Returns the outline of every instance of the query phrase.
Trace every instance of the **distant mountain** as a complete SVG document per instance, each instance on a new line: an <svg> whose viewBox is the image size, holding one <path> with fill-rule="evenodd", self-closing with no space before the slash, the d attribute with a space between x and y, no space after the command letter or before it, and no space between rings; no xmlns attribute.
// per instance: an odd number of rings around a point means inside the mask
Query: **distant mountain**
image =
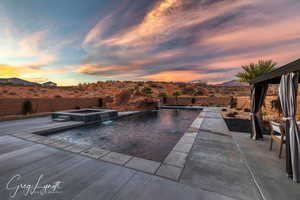
<svg viewBox="0 0 300 200"><path fill-rule="evenodd" d="M229 86L227 87L236 86L249 86L249 84L247 83L241 82L237 80L230 80L232 81L227 81L220 84L216 84L216 86Z"/></svg>
<svg viewBox="0 0 300 200"><path fill-rule="evenodd" d="M27 86L41 85L38 83L32 82L17 78L0 78L0 84L6 84L21 85L29 85Z"/></svg>

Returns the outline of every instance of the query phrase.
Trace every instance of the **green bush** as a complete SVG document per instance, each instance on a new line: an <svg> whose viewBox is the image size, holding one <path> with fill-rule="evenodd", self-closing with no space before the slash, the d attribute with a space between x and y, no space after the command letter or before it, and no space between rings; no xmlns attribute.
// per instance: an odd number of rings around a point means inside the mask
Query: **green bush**
<svg viewBox="0 0 300 200"><path fill-rule="evenodd" d="M237 99L236 99L232 97L231 96L230 103L230 108L236 108L237 104Z"/></svg>
<svg viewBox="0 0 300 200"><path fill-rule="evenodd" d="M189 87L184 87L182 90L182 94L188 95L192 95L196 92L195 91L193 88Z"/></svg>
<svg viewBox="0 0 300 200"><path fill-rule="evenodd" d="M152 94L152 89L149 87L144 87L142 90L143 93L148 95Z"/></svg>
<svg viewBox="0 0 300 200"><path fill-rule="evenodd" d="M163 97L167 97L167 94L163 92L160 92L158 95L158 97L163 98Z"/></svg>
<svg viewBox="0 0 300 200"><path fill-rule="evenodd" d="M192 98L191 101L192 104L195 104L196 102L196 98Z"/></svg>
<svg viewBox="0 0 300 200"><path fill-rule="evenodd" d="M244 108L244 112L250 112L252 111L248 108Z"/></svg>
<svg viewBox="0 0 300 200"><path fill-rule="evenodd" d="M230 112L229 114L228 112L226 116L229 117L234 117L239 113L235 112Z"/></svg>
<svg viewBox="0 0 300 200"><path fill-rule="evenodd" d="M29 100L27 100L23 102L22 111L23 114L25 115L31 113L32 113L32 102Z"/></svg>
<svg viewBox="0 0 300 200"><path fill-rule="evenodd" d="M98 100L98 105L99 107L103 107L103 103L104 105L103 101L103 100L104 99L100 98Z"/></svg>

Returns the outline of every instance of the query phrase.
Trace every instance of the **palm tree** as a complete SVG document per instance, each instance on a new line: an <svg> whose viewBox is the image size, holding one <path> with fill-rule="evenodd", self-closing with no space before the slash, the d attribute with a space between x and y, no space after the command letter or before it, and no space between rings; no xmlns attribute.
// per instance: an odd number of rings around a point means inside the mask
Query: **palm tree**
<svg viewBox="0 0 300 200"><path fill-rule="evenodd" d="M177 104L178 96L180 96L181 95L179 91L175 91L173 94L173 97L174 95L176 102L176 106Z"/></svg>
<svg viewBox="0 0 300 200"><path fill-rule="evenodd" d="M242 66L242 67L244 71L236 74L236 78L237 76L241 82L250 82L250 80L263 74L271 71L275 69L277 64L271 60L259 60L258 63L252 63L248 65Z"/></svg>

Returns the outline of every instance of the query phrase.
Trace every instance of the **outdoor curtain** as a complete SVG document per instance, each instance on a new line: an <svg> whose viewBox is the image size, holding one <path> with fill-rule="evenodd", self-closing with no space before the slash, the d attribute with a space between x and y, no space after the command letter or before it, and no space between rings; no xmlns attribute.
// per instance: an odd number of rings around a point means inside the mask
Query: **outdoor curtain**
<svg viewBox="0 0 300 200"><path fill-rule="evenodd" d="M299 183L300 179L300 137L298 128L295 117L296 113L298 86L298 81L299 77L297 73L289 73L282 76L279 88L279 95L283 112L284 118L282 119L286 121L286 162L287 172L290 176L292 175L294 181Z"/></svg>
<svg viewBox="0 0 300 200"><path fill-rule="evenodd" d="M267 93L268 88L268 84L255 84L252 89L251 92L251 138L257 140L263 138L262 131L260 124L260 118L258 117L258 113L260 110L263 104L265 97Z"/></svg>

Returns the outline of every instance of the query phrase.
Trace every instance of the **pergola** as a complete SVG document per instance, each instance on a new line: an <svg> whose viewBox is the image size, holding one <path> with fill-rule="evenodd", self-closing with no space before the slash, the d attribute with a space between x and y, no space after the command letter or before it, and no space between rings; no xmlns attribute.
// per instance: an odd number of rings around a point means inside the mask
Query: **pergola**
<svg viewBox="0 0 300 200"><path fill-rule="evenodd" d="M263 102L267 93L269 83L270 84L279 84L279 96L284 117L281 119L285 122L286 142L286 171L290 178L291 176L294 182L300 182L300 136L298 128L295 117L297 104L298 84L300 81L299 77L300 67L300 58L299 60L294 61L272 71L256 78L252 79L250 83L252 87L251 88L251 138L256 140L263 139L262 130L260 124L260 119L258 114L263 104Z"/></svg>

